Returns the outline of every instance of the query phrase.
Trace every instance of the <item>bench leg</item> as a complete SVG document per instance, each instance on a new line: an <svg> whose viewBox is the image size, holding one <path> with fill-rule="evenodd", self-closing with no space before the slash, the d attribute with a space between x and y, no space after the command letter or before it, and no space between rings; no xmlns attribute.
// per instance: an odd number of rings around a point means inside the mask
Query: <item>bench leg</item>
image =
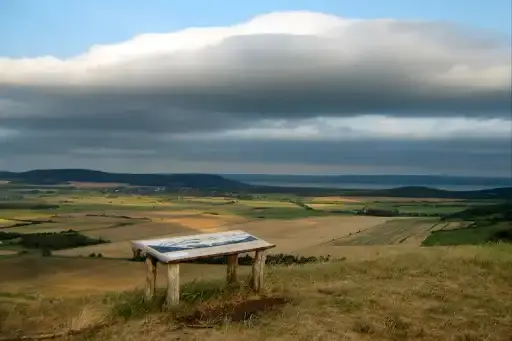
<svg viewBox="0 0 512 341"><path fill-rule="evenodd" d="M167 266L168 269L167 274L168 285L167 290L166 301L166 305L169 307L179 304L180 292L179 268L179 263L169 263Z"/></svg>
<svg viewBox="0 0 512 341"><path fill-rule="evenodd" d="M151 300L154 298L156 285L157 263L157 259L149 255L148 255L145 262L146 264L146 276L145 299L147 300Z"/></svg>
<svg viewBox="0 0 512 341"><path fill-rule="evenodd" d="M264 283L264 270L266 257L264 251L256 251L252 269L252 288L255 292L259 292L263 289Z"/></svg>
<svg viewBox="0 0 512 341"><path fill-rule="evenodd" d="M228 255L227 258L227 283L228 285L232 285L237 283L237 274L238 258L238 254L234 254L232 255Z"/></svg>

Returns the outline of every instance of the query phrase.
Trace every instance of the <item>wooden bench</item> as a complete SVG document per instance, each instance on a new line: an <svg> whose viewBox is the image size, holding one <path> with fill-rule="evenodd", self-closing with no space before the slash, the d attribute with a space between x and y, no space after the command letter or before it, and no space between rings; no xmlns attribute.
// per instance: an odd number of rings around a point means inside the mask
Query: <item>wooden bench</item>
<svg viewBox="0 0 512 341"><path fill-rule="evenodd" d="M184 236L162 239L132 241L132 248L135 258L145 255L147 272L146 277L145 298L149 300L154 297L156 285L157 263L161 262L167 265L167 277L168 283L166 299L166 305L174 305L179 303L180 291L179 270L181 262L220 256L227 256L227 284L237 283L237 275L238 255L242 253L255 252L252 268L251 288L257 292L262 291L264 280L264 270L266 257L265 251L276 246L240 230L224 232Z"/></svg>

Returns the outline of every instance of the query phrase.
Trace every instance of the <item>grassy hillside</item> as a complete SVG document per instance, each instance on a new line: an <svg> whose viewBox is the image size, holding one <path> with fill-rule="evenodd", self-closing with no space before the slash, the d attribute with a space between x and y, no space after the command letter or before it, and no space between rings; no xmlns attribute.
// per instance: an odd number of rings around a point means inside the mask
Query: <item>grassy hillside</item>
<svg viewBox="0 0 512 341"><path fill-rule="evenodd" d="M162 311L159 300L149 305L141 302L142 290L68 298L40 297L23 293L0 292L0 334L7 336L58 331L101 326L65 339L78 341L93 340L202 340L206 341L271 340L429 340L509 340L512 327L512 294L510 289L512 246L495 245L479 247L405 249L399 253L387 253L384 248L377 258L367 259L349 258L343 261L311 265L284 267L270 267L266 279L266 293L262 296L253 295L244 285L229 289L223 287L224 279L217 270L217 277L210 280L182 283L182 305L170 311ZM110 262L92 258L89 262Z"/></svg>

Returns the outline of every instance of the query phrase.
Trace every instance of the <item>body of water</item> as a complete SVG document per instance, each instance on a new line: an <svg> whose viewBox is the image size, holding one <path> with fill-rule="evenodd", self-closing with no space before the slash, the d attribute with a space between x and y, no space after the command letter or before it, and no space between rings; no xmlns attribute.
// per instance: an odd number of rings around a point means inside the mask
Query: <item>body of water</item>
<svg viewBox="0 0 512 341"><path fill-rule="evenodd" d="M267 182L263 181L247 181L247 183L254 185L269 186L292 187L330 188L343 189L360 189L371 190L390 189L399 187L418 186L417 184L413 185L409 184L379 184L357 183L328 183L322 182L318 183L310 182L275 182L271 181ZM455 191L471 191L476 190L491 189L504 186L494 186L488 185L489 186L476 185L444 185L446 184L432 185L429 184L424 187Z"/></svg>

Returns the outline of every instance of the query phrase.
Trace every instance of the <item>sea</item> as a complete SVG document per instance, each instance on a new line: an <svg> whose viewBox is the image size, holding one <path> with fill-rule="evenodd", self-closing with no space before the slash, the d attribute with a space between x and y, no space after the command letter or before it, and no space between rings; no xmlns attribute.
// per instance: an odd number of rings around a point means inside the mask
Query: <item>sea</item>
<svg viewBox="0 0 512 341"><path fill-rule="evenodd" d="M271 182L259 181L244 181L247 183L254 185L268 186L291 187L329 188L344 189L380 190L381 189L390 189L399 187L418 186L418 184L397 183L393 184L388 183L384 184L353 183L331 183L321 182L317 183L313 182L277 182L269 181ZM457 185L435 184L429 184L424 187L454 191L469 191L491 189L502 187L508 187L510 186L490 185Z"/></svg>

